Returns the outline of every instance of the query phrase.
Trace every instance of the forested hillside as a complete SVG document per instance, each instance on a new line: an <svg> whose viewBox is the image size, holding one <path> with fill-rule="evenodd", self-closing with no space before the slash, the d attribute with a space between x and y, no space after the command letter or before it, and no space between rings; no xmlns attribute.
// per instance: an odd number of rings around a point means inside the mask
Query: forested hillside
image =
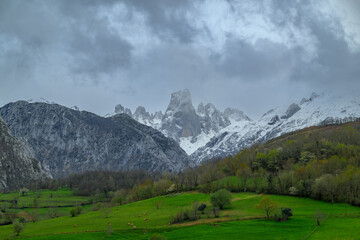
<svg viewBox="0 0 360 240"><path fill-rule="evenodd" d="M238 176L236 187L228 183L230 188L237 188L230 190L245 191L251 191L300 196L311 197L316 199L334 202L345 202L356 205L360 205L360 171L359 167L360 161L360 121L339 125L332 125L320 127L312 127L291 133L285 135L270 141L263 145L253 147L243 151L234 156L222 160L215 163L208 163L206 168L211 169L216 169L215 177L223 174L227 176ZM216 168L211 167L214 164Z"/></svg>
<svg viewBox="0 0 360 240"><path fill-rule="evenodd" d="M284 135L270 141L263 145L254 146L226 159L213 159L193 169L188 169L177 174L165 173L161 176L139 175L139 180L133 179L133 183L126 186L115 185L116 174L105 174L101 172L76 175L61 183L70 186L80 192L88 194L104 194L109 195L112 191L121 190L121 201L135 201L169 193L196 189L206 193L213 192L224 187L233 192L249 191L254 192L309 197L319 200L323 200L331 202L344 202L360 206L360 122L352 122L347 124L312 127ZM92 179L91 187L86 188L88 179ZM121 172L116 175L122 176Z"/></svg>

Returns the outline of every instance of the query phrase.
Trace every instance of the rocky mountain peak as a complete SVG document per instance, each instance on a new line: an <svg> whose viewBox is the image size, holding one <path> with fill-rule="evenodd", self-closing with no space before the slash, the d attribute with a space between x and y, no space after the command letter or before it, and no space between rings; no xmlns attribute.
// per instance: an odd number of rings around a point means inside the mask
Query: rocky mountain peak
<svg viewBox="0 0 360 240"><path fill-rule="evenodd" d="M205 111L205 107L203 103L201 102L198 106L196 111L198 115L202 116L206 114Z"/></svg>
<svg viewBox="0 0 360 240"><path fill-rule="evenodd" d="M178 91L171 94L171 99L167 109L166 112L172 111L173 112L179 112L177 111L186 112L190 112L195 113L195 111L194 107L192 103L191 94L189 90L187 89L183 89L185 90Z"/></svg>
<svg viewBox="0 0 360 240"><path fill-rule="evenodd" d="M321 94L319 94L315 92L313 92L310 97L311 98L304 98L300 101L300 105L303 105L304 103L311 102L320 97L321 97Z"/></svg>
<svg viewBox="0 0 360 240"><path fill-rule="evenodd" d="M252 121L248 116L243 113L244 112L234 108L226 108L224 111L224 116L230 119L232 119L236 121L241 121L245 120L248 121Z"/></svg>
<svg viewBox="0 0 360 240"><path fill-rule="evenodd" d="M294 103L290 105L286 111L285 115L281 116L282 119L287 119L291 117L297 112L301 109L297 104Z"/></svg>
<svg viewBox="0 0 360 240"><path fill-rule="evenodd" d="M165 114L162 119L162 124L160 130L164 132L166 135L171 137L178 141L184 137L195 137L201 133L201 125L199 116L197 115L192 103L190 91L187 89L181 91L175 92L171 94L171 99Z"/></svg>
<svg viewBox="0 0 360 240"><path fill-rule="evenodd" d="M115 107L115 114L126 114L130 116L132 116L131 110L127 108L124 108L121 104L117 104Z"/></svg>
<svg viewBox="0 0 360 240"><path fill-rule="evenodd" d="M209 103L205 104L201 103L197 106L196 111L193 105L190 92L187 88L183 90L172 93L169 104L164 115L162 112L158 112L149 114L144 107L138 107L133 115L130 115L136 120L141 123L159 130L165 135L172 138L177 141L184 150L189 154L193 152L198 148L202 146L220 131L226 128L233 123L236 123L240 127L248 121L252 121L241 110L227 108L224 113L217 109L213 104ZM120 105L118 112L125 113L126 109ZM109 116L113 116L113 114L109 114Z"/></svg>
<svg viewBox="0 0 360 240"><path fill-rule="evenodd" d="M141 106L138 106L133 115L134 118L137 119L141 118L146 119L150 119L150 114L146 111L145 107Z"/></svg>

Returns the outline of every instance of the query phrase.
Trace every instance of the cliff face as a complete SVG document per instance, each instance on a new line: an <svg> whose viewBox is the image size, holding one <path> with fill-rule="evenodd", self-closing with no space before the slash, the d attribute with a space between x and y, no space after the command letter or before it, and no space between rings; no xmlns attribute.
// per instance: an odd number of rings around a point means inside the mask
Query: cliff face
<svg viewBox="0 0 360 240"><path fill-rule="evenodd" d="M119 114L109 118L104 118L88 112L70 109L56 104L19 102L9 103L0 109L0 114L8 125L11 132L15 137L26 139L35 156L45 168L49 169L52 175L56 178L79 172L98 169L113 170L127 170L142 169L150 171L165 171L176 172L193 165L187 155L174 140L167 138L158 131L137 122L125 114Z"/></svg>
<svg viewBox="0 0 360 240"><path fill-rule="evenodd" d="M7 190L17 189L26 186L33 181L36 181L45 178L50 178L51 176L48 171L44 170L41 165L39 161L33 158L28 155L24 146L20 141L11 136L9 130L4 122L0 116L0 191Z"/></svg>

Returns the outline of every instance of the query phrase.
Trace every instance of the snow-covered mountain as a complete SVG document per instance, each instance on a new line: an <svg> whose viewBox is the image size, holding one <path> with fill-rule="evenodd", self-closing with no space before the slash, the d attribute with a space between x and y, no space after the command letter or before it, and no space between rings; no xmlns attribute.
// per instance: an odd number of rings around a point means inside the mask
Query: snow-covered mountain
<svg viewBox="0 0 360 240"><path fill-rule="evenodd" d="M116 105L114 114L108 114L107 116L123 113L127 114L139 122L161 131L163 134L176 140L185 151L190 155L200 148L204 146L223 129L231 125L234 126L242 126L253 121L241 111L236 109L227 108L223 112L219 110L211 103L206 104L200 103L196 109L195 108L192 102L190 91L186 89L171 94L170 102L164 114L160 111L155 113L150 113L142 106L138 107L134 113L132 114L131 110L120 105Z"/></svg>
<svg viewBox="0 0 360 240"><path fill-rule="evenodd" d="M213 105L200 103L196 109L193 106L190 93L187 89L173 93L168 107L165 113L158 112L154 114L148 113L144 107L138 107L134 114L120 105L116 106L115 113L125 113L129 115L139 122L159 130L167 136L171 137L176 140L185 151L189 154L192 159L198 163L203 160L218 157L222 157L234 154L243 149L249 147L255 143L261 143L286 133L307 127L325 124L341 123L356 120L360 118L360 97L346 96L333 96L330 94L319 94L313 93L309 98L305 98L298 102L275 108L268 111L259 119L255 121L251 119L240 110L227 108L223 112L219 110Z"/></svg>
<svg viewBox="0 0 360 240"><path fill-rule="evenodd" d="M235 154L240 150L249 147L255 143L262 143L286 133L312 126L327 124L341 123L360 119L360 98L354 99L354 97L344 96L334 96L322 94L320 95L313 93L309 99L304 98L298 103L293 103L289 105L272 109L267 112L257 121L249 122L239 126L232 124L223 129L204 146L196 150L191 156L195 161L200 162L201 160Z"/></svg>

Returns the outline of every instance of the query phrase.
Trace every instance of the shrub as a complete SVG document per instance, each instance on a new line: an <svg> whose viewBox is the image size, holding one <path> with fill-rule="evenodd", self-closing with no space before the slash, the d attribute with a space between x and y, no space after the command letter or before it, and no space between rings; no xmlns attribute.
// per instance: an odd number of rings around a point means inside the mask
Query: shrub
<svg viewBox="0 0 360 240"><path fill-rule="evenodd" d="M198 219L198 213L197 215L198 207L198 203L195 202L193 205L193 207L189 209L181 210L178 212L171 218L170 223L174 224L175 223L180 223L189 220L193 221Z"/></svg>
<svg viewBox="0 0 360 240"><path fill-rule="evenodd" d="M274 215L274 220L277 222L283 222L287 220L288 220L289 217L293 216L292 211L292 209L290 208L281 208L280 210L276 211L276 213Z"/></svg>
<svg viewBox="0 0 360 240"><path fill-rule="evenodd" d="M184 214L183 210L181 210L178 212L171 218L170 223L174 224L175 223L180 223L184 221Z"/></svg>
<svg viewBox="0 0 360 240"><path fill-rule="evenodd" d="M207 206L206 204L201 204L198 208L198 210L202 212L203 215L204 213L204 211Z"/></svg>
<svg viewBox="0 0 360 240"><path fill-rule="evenodd" d="M231 203L231 199L232 197L230 192L225 189L221 189L219 190L213 194L212 193L211 200L210 198L212 204L214 207L218 207L221 209L222 209L226 206L230 205Z"/></svg>
<svg viewBox="0 0 360 240"><path fill-rule="evenodd" d="M83 208L79 205L78 204L75 208L77 212L77 214L80 214L82 212Z"/></svg>
<svg viewBox="0 0 360 240"><path fill-rule="evenodd" d="M293 216L292 209L290 208L281 208L282 218L286 221L289 217Z"/></svg>
<svg viewBox="0 0 360 240"><path fill-rule="evenodd" d="M77 209L76 208L72 208L70 211L70 213L71 217L75 217L77 214Z"/></svg>

